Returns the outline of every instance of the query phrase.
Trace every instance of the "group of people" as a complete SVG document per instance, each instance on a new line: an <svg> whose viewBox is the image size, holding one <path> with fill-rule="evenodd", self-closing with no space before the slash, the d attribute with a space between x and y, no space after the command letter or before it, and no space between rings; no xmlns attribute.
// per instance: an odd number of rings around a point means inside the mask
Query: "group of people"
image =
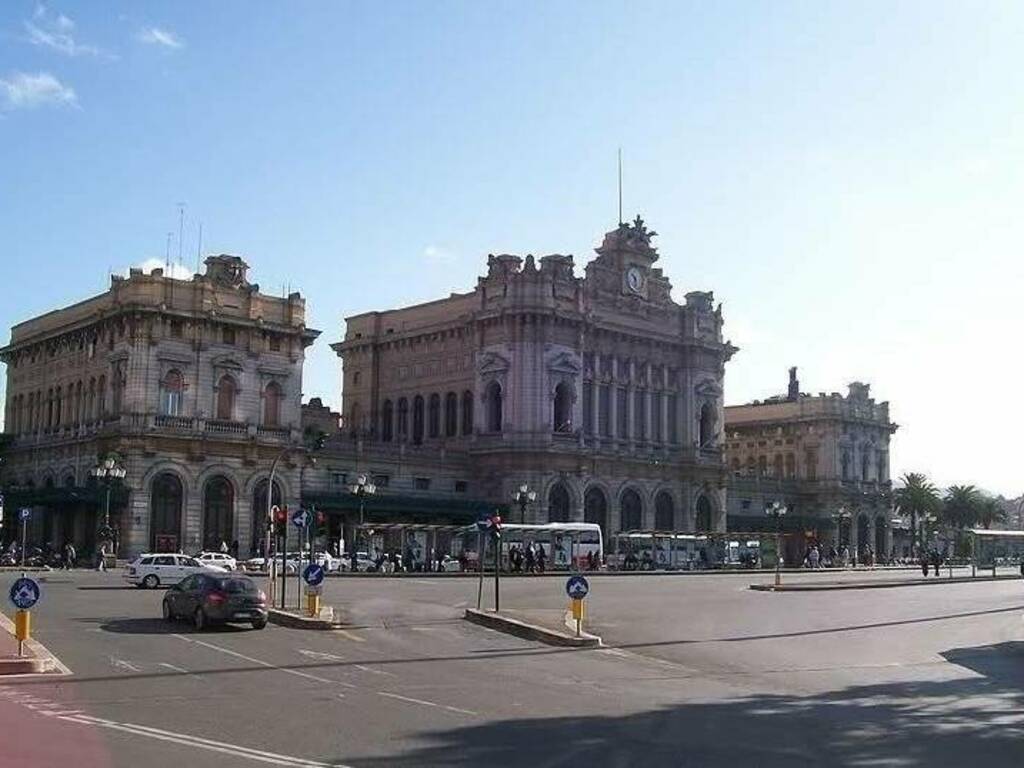
<svg viewBox="0 0 1024 768"><path fill-rule="evenodd" d="M508 551L508 557L512 573L545 573L547 557L543 544L530 541L524 546L513 544Z"/></svg>
<svg viewBox="0 0 1024 768"><path fill-rule="evenodd" d="M855 555L851 555L849 545L844 545L838 549L834 546L830 546L826 549L815 542L808 548L803 561L803 567L811 569L828 568L844 568L850 565L871 566L886 564L884 559L879 559L870 545L866 545Z"/></svg>

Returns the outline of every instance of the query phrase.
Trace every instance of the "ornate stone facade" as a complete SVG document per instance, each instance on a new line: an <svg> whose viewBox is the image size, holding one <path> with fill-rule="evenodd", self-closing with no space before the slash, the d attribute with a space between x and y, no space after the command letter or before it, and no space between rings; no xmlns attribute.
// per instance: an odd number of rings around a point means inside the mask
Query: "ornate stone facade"
<svg viewBox="0 0 1024 768"><path fill-rule="evenodd" d="M509 505L514 489L525 483L538 492L538 501L526 511L526 521L587 520L601 523L607 532L643 528L724 530L726 473L722 442L724 365L735 350L722 336L723 317L710 292L688 292L682 305L673 301L669 281L655 265L659 256L641 218L608 232L582 278L575 275L572 255L491 255L474 291L415 306L348 317L344 340L332 346L343 360L343 414L347 439L331 444L325 462L310 475L323 489L329 464L378 475L386 464L414 490L440 501L460 499L460 493L493 505Z"/></svg>
<svg viewBox="0 0 1024 768"><path fill-rule="evenodd" d="M847 395L821 393L814 396L800 392L795 368L791 369L787 395L725 408L726 446L730 471L729 496L729 529L739 531L773 530L774 522L765 519L765 504L779 500L788 506L787 530L807 532L829 545L848 544L854 555L869 545L876 555L887 556L892 552L892 512L889 461L890 437L898 428L889 418L889 403L872 400L868 383L850 383Z"/></svg>
<svg viewBox="0 0 1024 768"><path fill-rule="evenodd" d="M296 292L285 298L267 296L246 280L247 266L239 257L223 255L206 258L206 272L189 280L171 279L158 268L148 274L132 269L128 278L114 276L106 293L16 325L0 357L7 365L6 432L9 437L3 480L10 506L34 506L32 539L39 544L75 541L81 553L91 551L105 495L88 473L102 457L115 453L128 470L124 482L113 489L112 519L124 556L155 549L192 550L236 541L243 555L256 543L265 514L254 514L254 503L266 494L267 467L283 446L299 442L303 352L320 332L305 328L305 302ZM277 475L278 494L297 503L300 496L300 467L288 464Z"/></svg>

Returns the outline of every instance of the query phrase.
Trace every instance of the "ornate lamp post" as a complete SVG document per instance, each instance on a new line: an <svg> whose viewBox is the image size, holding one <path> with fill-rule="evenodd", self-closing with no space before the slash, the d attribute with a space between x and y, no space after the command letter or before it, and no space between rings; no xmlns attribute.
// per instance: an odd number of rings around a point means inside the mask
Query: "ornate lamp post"
<svg viewBox="0 0 1024 768"><path fill-rule="evenodd" d="M114 481L123 479L127 473L116 454L109 454L96 466L89 471L90 475L104 482L105 490L104 522L100 534L107 540L114 544L114 533L110 526L110 502L111 488Z"/></svg>
<svg viewBox="0 0 1024 768"><path fill-rule="evenodd" d="M781 582L782 537L782 518L787 514L788 510L784 504L778 501L774 501L765 505L765 513L776 520L776 554L775 585L779 586Z"/></svg>
<svg viewBox="0 0 1024 768"><path fill-rule="evenodd" d="M513 492L512 497L513 503L519 504L520 514L520 523L525 524L525 516L527 505L535 502L537 497L536 492L530 489L526 483L523 483L517 490Z"/></svg>
<svg viewBox="0 0 1024 768"><path fill-rule="evenodd" d="M842 529L844 521L848 523L852 518L852 514L844 507L840 507L836 513L833 513L832 518L836 521L837 531L837 548L840 554L841 555L844 544L842 538Z"/></svg>
<svg viewBox="0 0 1024 768"><path fill-rule="evenodd" d="M376 486L370 482L365 474L361 474L357 476L355 483L349 486L349 491L357 498L359 505L359 532L361 532L364 521L364 511L365 497L376 494ZM351 550L353 561L353 569L355 569L355 560L357 548L356 536L353 536L352 550Z"/></svg>

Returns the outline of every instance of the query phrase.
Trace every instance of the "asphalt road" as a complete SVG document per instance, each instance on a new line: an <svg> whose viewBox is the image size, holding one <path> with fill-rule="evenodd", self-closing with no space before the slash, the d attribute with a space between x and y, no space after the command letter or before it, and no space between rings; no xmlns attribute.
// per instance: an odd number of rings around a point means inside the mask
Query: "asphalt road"
<svg viewBox="0 0 1024 768"><path fill-rule="evenodd" d="M747 589L750 578L735 576L639 576L594 578L589 602L591 627L611 646L597 651L550 648L467 624L458 616L477 599L473 579L330 579L325 598L345 605L356 628L331 634L271 627L261 632L230 628L197 633L185 624L167 625L158 618L161 593L120 587L119 574L74 573L45 575L44 598L35 614L36 636L73 671L67 678L0 680L0 764L7 768L78 768L289 765L408 766L623 766L808 765L1018 765L1024 754L1024 582L1005 582L814 593L756 593ZM564 608L563 577L504 579L503 604L554 621ZM0 576L4 595L13 576Z"/></svg>

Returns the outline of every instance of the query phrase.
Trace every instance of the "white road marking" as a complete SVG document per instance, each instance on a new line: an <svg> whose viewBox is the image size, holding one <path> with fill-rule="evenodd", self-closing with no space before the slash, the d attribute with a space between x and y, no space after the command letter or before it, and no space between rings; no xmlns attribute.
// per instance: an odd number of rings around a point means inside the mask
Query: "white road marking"
<svg viewBox="0 0 1024 768"><path fill-rule="evenodd" d="M360 664L354 664L355 668L365 672L375 674L394 677L398 676L394 673L392 673L387 671L374 669Z"/></svg>
<svg viewBox="0 0 1024 768"><path fill-rule="evenodd" d="M362 643L366 642L365 638L360 637L346 630L342 629L331 630L333 634L342 636L352 641Z"/></svg>
<svg viewBox="0 0 1024 768"><path fill-rule="evenodd" d="M357 688L354 685L343 682L320 677L307 673L301 671L278 666L266 661L245 655L229 649L199 640L183 638L193 643L224 653L261 666L295 676L323 683L351 688Z"/></svg>
<svg viewBox="0 0 1024 768"><path fill-rule="evenodd" d="M466 715L477 716L479 713L471 711L437 703L405 696L393 693L378 691L379 695L403 701L422 705L434 708L438 708Z"/></svg>
<svg viewBox="0 0 1024 768"><path fill-rule="evenodd" d="M110 656L109 658L111 665L118 669L123 671L140 672L143 670L129 661Z"/></svg>
<svg viewBox="0 0 1024 768"><path fill-rule="evenodd" d="M166 662L160 662L159 665L170 669L179 673L191 676L196 676L188 670Z"/></svg>
<svg viewBox="0 0 1024 768"><path fill-rule="evenodd" d="M313 659L329 661L343 661L344 657L329 653L322 652L305 649L298 649L299 653L309 658Z"/></svg>
<svg viewBox="0 0 1024 768"><path fill-rule="evenodd" d="M130 723L123 723L82 715L60 717L64 721L106 728L158 740L180 744L194 748L198 748L280 766L296 766L302 768L348 768L341 764L325 763L298 757L263 751L232 744Z"/></svg>

